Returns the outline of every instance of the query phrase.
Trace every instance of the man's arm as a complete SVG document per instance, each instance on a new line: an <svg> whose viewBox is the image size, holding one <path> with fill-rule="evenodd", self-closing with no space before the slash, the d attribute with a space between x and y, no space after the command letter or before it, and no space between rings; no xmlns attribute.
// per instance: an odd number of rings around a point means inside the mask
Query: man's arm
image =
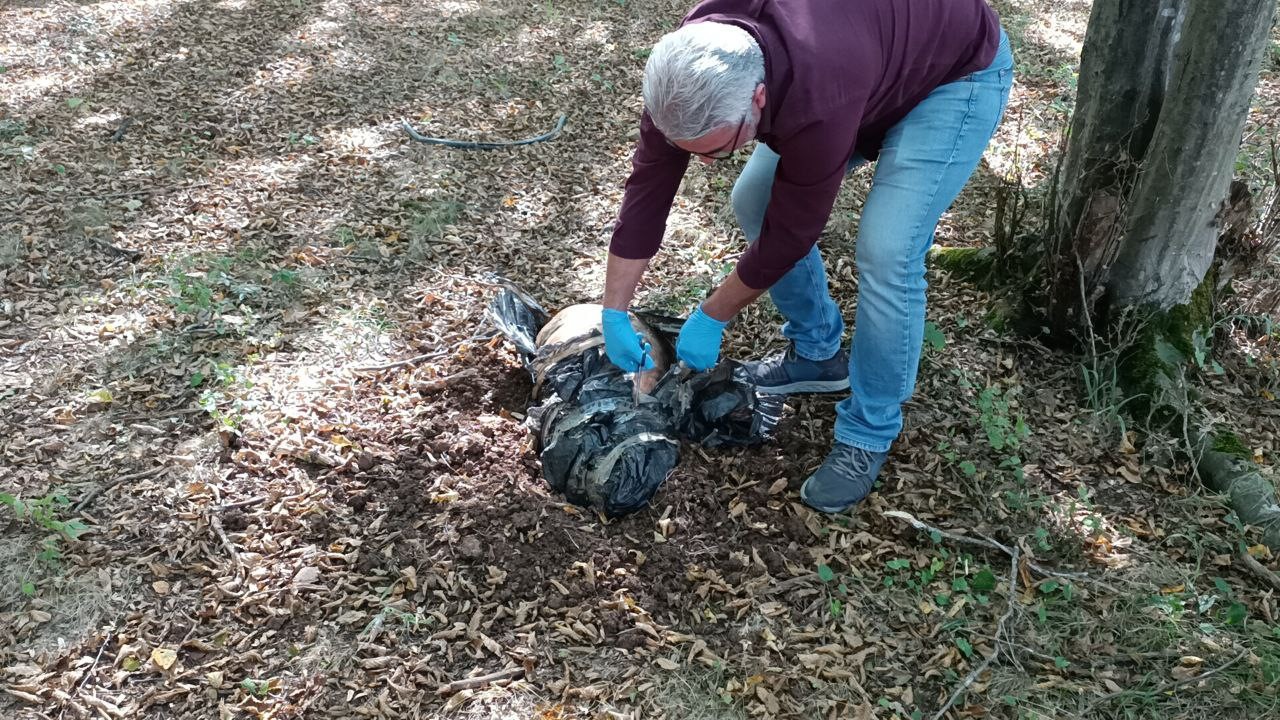
<svg viewBox="0 0 1280 720"><path fill-rule="evenodd" d="M629 307L636 288L649 263L648 258L630 259L621 257L610 252L607 260L605 287L602 303L605 308L627 311Z"/></svg>
<svg viewBox="0 0 1280 720"><path fill-rule="evenodd" d="M703 304L703 311L709 316L718 321L726 322L732 318L740 311L753 302L764 293L765 289L756 289L749 287L742 282L735 269Z"/></svg>

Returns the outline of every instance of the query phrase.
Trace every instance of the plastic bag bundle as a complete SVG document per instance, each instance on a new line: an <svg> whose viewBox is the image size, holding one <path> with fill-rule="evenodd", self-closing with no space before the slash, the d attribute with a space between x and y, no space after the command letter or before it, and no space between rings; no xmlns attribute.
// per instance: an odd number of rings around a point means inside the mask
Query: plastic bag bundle
<svg viewBox="0 0 1280 720"><path fill-rule="evenodd" d="M707 374L672 366L671 334L678 331L679 321L646 322L633 315L632 324L651 346L655 369L631 377L612 364L604 353L599 305L574 305L550 317L529 296L515 287L501 290L489 307L489 316L502 333L521 351L534 381L534 405L529 412L529 424L536 435L544 479L572 503L597 508L609 516L623 515L645 507L678 463L681 437L711 447L746 446L767 440L782 413L783 397L757 393L736 362L726 361ZM636 384L649 392L635 393Z"/></svg>

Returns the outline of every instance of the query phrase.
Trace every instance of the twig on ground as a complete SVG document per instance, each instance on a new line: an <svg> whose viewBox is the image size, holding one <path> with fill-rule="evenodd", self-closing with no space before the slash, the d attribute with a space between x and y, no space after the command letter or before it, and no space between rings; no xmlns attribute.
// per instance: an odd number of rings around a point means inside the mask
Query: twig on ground
<svg viewBox="0 0 1280 720"><path fill-rule="evenodd" d="M118 476L98 486L89 492L72 507L73 512L79 512L85 508L104 492L122 483L154 477L164 472L166 467L161 466L150 469Z"/></svg>
<svg viewBox="0 0 1280 720"><path fill-rule="evenodd" d="M159 418L170 419L174 417L196 414L206 412L205 408L196 407L194 408L180 408L168 410L162 410L153 412L111 417L109 419L115 422L130 422L146 420L155 420Z"/></svg>
<svg viewBox="0 0 1280 720"><path fill-rule="evenodd" d="M230 556L237 571L243 570L244 566L239 554L235 547L231 542L224 529L220 518L213 516L210 519L210 526L226 551Z"/></svg>
<svg viewBox="0 0 1280 720"><path fill-rule="evenodd" d="M110 199L142 195L158 195L185 190L198 189L211 186L213 182L201 182L192 184L153 188L146 188L127 190L104 194L90 194L67 196L60 199L70 201Z"/></svg>
<svg viewBox="0 0 1280 720"><path fill-rule="evenodd" d="M458 342L446 349L401 360L377 365L353 366L347 369L357 372L369 372L393 369L444 357L456 351L468 343L483 340L492 340L497 334L490 333L488 334L477 334Z"/></svg>
<svg viewBox="0 0 1280 720"><path fill-rule="evenodd" d="M443 357L448 354L448 350L424 354L388 363L375 365L357 366L351 367L350 370L357 372L367 372L388 370L410 365L414 365L423 362Z"/></svg>
<svg viewBox="0 0 1280 720"><path fill-rule="evenodd" d="M92 664L84 673L79 680L73 687L71 693L72 696L81 689L88 680L96 668L105 649L112 641L114 637L114 627L112 631L108 633L101 643Z"/></svg>
<svg viewBox="0 0 1280 720"><path fill-rule="evenodd" d="M118 247L106 241L94 238L88 238L91 242L108 251L132 262L141 259L144 254L142 251Z"/></svg>
<svg viewBox="0 0 1280 720"><path fill-rule="evenodd" d="M999 551L1011 556L1017 550L986 536L978 538L952 533L930 525L919 520L910 514L902 511L890 510L882 513L883 516L904 520L917 529L930 533L934 533L957 542ZM1027 567L1042 577L1066 578L1090 582L1119 595L1118 589L1085 573L1062 571L1045 568L1033 562L1027 561Z"/></svg>
<svg viewBox="0 0 1280 720"><path fill-rule="evenodd" d="M449 695L467 689L472 689L486 686L494 682L517 679L524 676L526 670L522 667L505 669L504 670L476 677L452 681L438 688L437 693L441 695Z"/></svg>
<svg viewBox="0 0 1280 720"><path fill-rule="evenodd" d="M1239 558L1245 567L1255 576L1274 589L1280 592L1280 576L1267 568L1246 551L1239 552Z"/></svg>
<svg viewBox="0 0 1280 720"><path fill-rule="evenodd" d="M1000 653L1000 645L1005 626L1014 611L1018 584L1018 565L1021 552L1020 548L1014 547L1010 555L1011 559L1011 568L1008 581L1007 606L1005 612L998 621L993 641L993 653L970 672L956 688L946 702L933 717L933 720L940 720L959 698L977 679L982 673L986 671Z"/></svg>
<svg viewBox="0 0 1280 720"><path fill-rule="evenodd" d="M477 374L476 368L468 368L450 375L436 378L418 383L414 389L420 392L433 392L441 390L461 379L473 376Z"/></svg>
<svg viewBox="0 0 1280 720"><path fill-rule="evenodd" d="M1197 683L1210 678L1228 669L1246 657L1249 651L1247 649L1242 651L1222 665L1196 676L1175 681L1163 683L1155 689L1151 690L1151 694L1162 694L1185 685ZM1088 717L1091 712L1099 706L1116 698L1128 694L1136 693L1142 691L1130 689L1123 689L1118 691L1109 693L1098 698L1092 702L1083 710L1079 713L1079 717Z"/></svg>
<svg viewBox="0 0 1280 720"><path fill-rule="evenodd" d="M258 495L242 500L230 503L220 504L213 507L216 511L224 512L232 509L243 508L260 503L268 499L268 495Z"/></svg>

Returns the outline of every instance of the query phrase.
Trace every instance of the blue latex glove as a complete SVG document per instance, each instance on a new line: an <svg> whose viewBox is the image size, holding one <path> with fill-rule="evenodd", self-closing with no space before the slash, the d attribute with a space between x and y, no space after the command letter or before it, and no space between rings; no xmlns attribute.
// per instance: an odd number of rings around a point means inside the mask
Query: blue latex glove
<svg viewBox="0 0 1280 720"><path fill-rule="evenodd" d="M643 358L644 364L643 369L648 370L655 366L649 351L649 344L644 342L632 326L628 312L604 307L602 311L602 323L606 354L615 365L627 372L637 372Z"/></svg>
<svg viewBox="0 0 1280 720"><path fill-rule="evenodd" d="M716 320L705 313L700 305L684 323L677 340L676 349L677 359L698 371L705 371L714 366L718 360L723 332L728 323Z"/></svg>

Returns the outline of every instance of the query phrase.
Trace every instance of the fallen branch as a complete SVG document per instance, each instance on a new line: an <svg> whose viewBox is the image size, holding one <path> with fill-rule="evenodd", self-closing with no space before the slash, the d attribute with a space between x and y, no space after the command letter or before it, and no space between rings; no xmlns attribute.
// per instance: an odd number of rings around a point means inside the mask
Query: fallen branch
<svg viewBox="0 0 1280 720"><path fill-rule="evenodd" d="M1223 665L1196 676L1172 682L1163 683L1150 692L1154 695L1163 694L1182 686L1197 683L1210 678L1230 668L1248 655L1248 650L1243 650ZM1123 689L1100 697L1088 705L1084 710L1079 713L1079 717L1089 717L1091 712L1099 706L1111 700L1124 695L1142 692L1134 689Z"/></svg>
<svg viewBox="0 0 1280 720"><path fill-rule="evenodd" d="M414 365L423 362L443 357L449 353L447 350L424 354L401 360L377 365L355 366L349 369L356 372L366 372L388 370L410 365Z"/></svg>
<svg viewBox="0 0 1280 720"><path fill-rule="evenodd" d="M210 519L210 526L226 551L230 556L237 571L242 571L244 566L239 554L235 547L231 542L227 535L220 519L213 515Z"/></svg>
<svg viewBox="0 0 1280 720"><path fill-rule="evenodd" d="M917 529L944 537L960 543L998 551L1012 557L1019 548L1012 548L991 538L984 536L976 538L949 532L923 522L906 512L891 510L882 512L883 516L904 520ZM1118 589L1085 573L1061 571L1045 568L1029 560L1026 565L1032 571L1043 577L1066 578L1090 582L1119 595Z"/></svg>
<svg viewBox="0 0 1280 720"><path fill-rule="evenodd" d="M1239 552L1239 558L1245 567L1254 575L1275 590L1280 591L1280 576L1267 568L1246 551Z"/></svg>
<svg viewBox="0 0 1280 720"><path fill-rule="evenodd" d="M213 182L200 182L191 184L154 188L142 188L97 195L93 194L66 196L58 199L70 201L112 199L142 195L158 195L185 190L199 189L211 186Z"/></svg>
<svg viewBox="0 0 1280 720"><path fill-rule="evenodd" d="M160 475L166 469L163 465L147 470L118 476L93 489L75 504L72 509L75 512L80 512L95 500L102 493L122 483L136 480L147 479Z"/></svg>
<svg viewBox="0 0 1280 720"><path fill-rule="evenodd" d="M467 368L451 375L435 378L415 384L414 389L420 392L435 392L443 389L451 385L461 379L476 375L478 371L474 368Z"/></svg>
<svg viewBox="0 0 1280 720"><path fill-rule="evenodd" d="M499 671L481 676L452 681L438 688L437 693L441 695L449 695L463 690L484 687L498 681L518 679L525 675L525 670L522 666Z"/></svg>
<svg viewBox="0 0 1280 720"><path fill-rule="evenodd" d="M119 247L113 244L103 240L95 238L87 238L93 243L107 251L129 260L130 262L134 262L142 258L144 254L142 251L124 248Z"/></svg>
<svg viewBox="0 0 1280 720"><path fill-rule="evenodd" d="M377 365L354 366L347 369L357 372L369 372L393 369L409 365L413 365L430 360L444 357L456 351L468 343L483 340L492 340L496 334L477 334L458 342L446 349L401 360Z"/></svg>
<svg viewBox="0 0 1280 720"><path fill-rule="evenodd" d="M1011 553L1011 566L1006 610L997 623L996 630L993 640L994 645L992 654L970 672L956 688L946 702L933 717L933 720L940 720L944 715L955 703L964 691L972 685L982 673L986 671L1000 653L1000 644L1005 625L1014 612L1018 582L1018 564L1021 552L1020 548L1014 547Z"/></svg>

